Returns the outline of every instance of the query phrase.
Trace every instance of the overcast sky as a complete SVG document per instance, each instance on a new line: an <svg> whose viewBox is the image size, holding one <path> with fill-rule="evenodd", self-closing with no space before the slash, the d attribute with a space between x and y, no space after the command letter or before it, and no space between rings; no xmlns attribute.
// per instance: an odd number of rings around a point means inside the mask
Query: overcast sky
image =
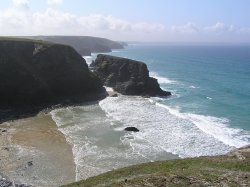
<svg viewBox="0 0 250 187"><path fill-rule="evenodd" d="M250 0L1 0L0 9L0 35L4 36L23 35L87 35L103 37L115 40L132 41L152 41L175 42L250 42Z"/></svg>

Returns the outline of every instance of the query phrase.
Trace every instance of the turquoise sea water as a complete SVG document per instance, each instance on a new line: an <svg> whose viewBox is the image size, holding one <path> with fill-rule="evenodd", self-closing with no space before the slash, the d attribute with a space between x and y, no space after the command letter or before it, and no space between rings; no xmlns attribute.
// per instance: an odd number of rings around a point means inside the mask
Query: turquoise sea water
<svg viewBox="0 0 250 187"><path fill-rule="evenodd" d="M124 50L113 52L114 55L131 58L145 62L149 67L151 75L159 79L161 87L167 90L171 90L174 94L174 96L165 101L160 102L169 106L178 108L180 112L191 113L228 119L228 126L241 129L250 130L250 46L178 46L156 45L131 45Z"/></svg>
<svg viewBox="0 0 250 187"><path fill-rule="evenodd" d="M76 179L78 180L117 168L139 163L160 160L201 156L225 154L234 149L250 144L250 69L250 47L246 46L197 46L151 45L139 44L141 45L129 45L126 49L112 52L111 55L125 57L145 62L148 66L151 76L157 78L162 88L171 91L173 96L165 98L146 98L131 96L108 97L97 103L86 105L57 109L51 112L52 117L67 140L71 144L76 166ZM126 126L135 126L141 131L136 133L123 131ZM86 58L88 65L95 58L96 54Z"/></svg>

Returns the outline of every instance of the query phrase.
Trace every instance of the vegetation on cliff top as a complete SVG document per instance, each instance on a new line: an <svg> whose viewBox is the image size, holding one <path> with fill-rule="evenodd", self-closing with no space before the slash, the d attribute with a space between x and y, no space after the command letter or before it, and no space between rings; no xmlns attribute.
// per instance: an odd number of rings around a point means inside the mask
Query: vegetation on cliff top
<svg viewBox="0 0 250 187"><path fill-rule="evenodd" d="M15 42L13 41L18 42L32 42L36 44L39 44L49 46L55 45L54 43L47 41L35 39L24 38L16 37L6 37L0 36L0 41L11 41Z"/></svg>
<svg viewBox="0 0 250 187"><path fill-rule="evenodd" d="M26 38L49 41L50 42L72 46L77 52L83 56L87 56L91 55L91 53L107 52L111 52L113 48L114 49L122 49L127 44L123 42L118 42L103 38L88 36L27 36Z"/></svg>
<svg viewBox="0 0 250 187"><path fill-rule="evenodd" d="M21 108L20 112L25 110L22 108L29 108L40 107L45 108L55 104L70 103L77 103L92 100L96 100L103 96L104 89L100 80L89 70L85 60L70 46L52 43L43 41L8 37L9 38L1 37L0 42L0 109L16 109ZM4 114L0 113L0 122L10 114Z"/></svg>
<svg viewBox="0 0 250 187"><path fill-rule="evenodd" d="M247 148L241 149L224 156L206 157L183 159L176 160L162 161L137 165L112 171L74 183L63 186L65 187L79 187L102 186L119 187L124 186L128 187L133 186L160 186L224 186L250 186L250 147Z"/></svg>

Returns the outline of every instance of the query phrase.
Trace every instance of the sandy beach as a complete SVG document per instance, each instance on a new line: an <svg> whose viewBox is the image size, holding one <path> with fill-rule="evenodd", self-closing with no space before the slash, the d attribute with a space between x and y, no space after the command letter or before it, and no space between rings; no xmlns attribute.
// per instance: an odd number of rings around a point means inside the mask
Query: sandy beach
<svg viewBox="0 0 250 187"><path fill-rule="evenodd" d="M123 131L127 124L109 115L106 111L107 107L112 107L116 101L133 101L143 107L147 102L152 107L148 99L135 97L128 98L120 95L110 89L106 89L110 96L100 102L88 103L78 106L64 107L55 109L49 113L42 112L33 117L11 121L0 124L0 173L6 176L15 183L36 186L58 186L101 174L108 171L140 163L150 162L158 160L175 159L179 157L163 149L159 146L146 140L140 137L148 133L150 130L143 131L148 125L135 126L139 128L140 132L136 133Z"/></svg>
<svg viewBox="0 0 250 187"><path fill-rule="evenodd" d="M26 184L36 186L57 186L75 181L75 167L71 147L66 141L62 133L58 130L56 125L49 114L41 113L34 117L8 122L0 124L0 173L9 177L10 179L19 184Z"/></svg>

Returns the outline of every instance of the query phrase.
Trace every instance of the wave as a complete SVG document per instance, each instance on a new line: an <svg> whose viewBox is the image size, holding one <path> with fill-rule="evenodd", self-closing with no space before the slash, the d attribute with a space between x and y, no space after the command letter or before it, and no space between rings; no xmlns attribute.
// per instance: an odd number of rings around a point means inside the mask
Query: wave
<svg viewBox="0 0 250 187"><path fill-rule="evenodd" d="M118 97L108 97L98 103L100 104L64 108L53 110L51 114L59 129L65 136L67 141L72 145L72 150L76 167L76 180L84 179L110 170L144 162L170 159L179 157L183 158L210 155L218 155L227 153L236 147L240 147L250 143L250 137L249 133L239 129L230 128L226 125L230 122L226 119L187 113L181 113L178 109L174 109L160 103L165 101L161 99L158 100L132 96L125 96L121 95ZM137 133L131 132L125 132L124 127L133 126L141 130Z"/></svg>
<svg viewBox="0 0 250 187"><path fill-rule="evenodd" d="M201 130L207 134L208 134L212 136L227 145L239 148L247 145L250 144L250 134L245 131L241 129L232 128L228 127L229 121L228 119L224 118L217 118L217 117L201 115L189 113L181 113L178 109L174 109L162 104L158 103L155 104L159 106L165 108L172 114L180 118L185 119L190 121L194 124Z"/></svg>
<svg viewBox="0 0 250 187"><path fill-rule="evenodd" d="M194 89L199 88L199 87L192 85L188 87Z"/></svg>
<svg viewBox="0 0 250 187"><path fill-rule="evenodd" d="M114 89L112 87L108 87L104 86L104 88L105 88L107 92L114 92Z"/></svg>
<svg viewBox="0 0 250 187"><path fill-rule="evenodd" d="M82 56L85 60L88 66L92 63L93 57L91 56Z"/></svg>
<svg viewBox="0 0 250 187"><path fill-rule="evenodd" d="M76 180L84 179L118 168L149 161L149 160L139 154L128 145L129 143L125 141L122 144L121 138L125 133L118 122L107 117L104 111L103 112L98 104L92 105L70 107L58 109L51 111L52 118L56 123L60 131L64 134L67 141L72 147L72 151L76 168Z"/></svg>
<svg viewBox="0 0 250 187"><path fill-rule="evenodd" d="M139 129L140 133L132 133L133 138L123 138L138 152L153 160L158 158L159 154L163 154L163 152L176 154L182 157L192 157L208 155L215 155L224 154L232 150L236 147L240 147L249 144L249 135L244 136L242 130L230 128L226 126L227 120L208 116L204 116L192 114L184 114L165 105L159 103L153 100L143 99L139 97L133 97L121 96L117 98L107 98L98 103L105 112L114 119L120 121L124 127L129 126L133 126ZM148 151L151 154L147 154Z"/></svg>
<svg viewBox="0 0 250 187"><path fill-rule="evenodd" d="M176 84L177 82L178 81L168 79L168 78L161 76L154 72L151 72L149 73L151 77L156 78L160 84Z"/></svg>

